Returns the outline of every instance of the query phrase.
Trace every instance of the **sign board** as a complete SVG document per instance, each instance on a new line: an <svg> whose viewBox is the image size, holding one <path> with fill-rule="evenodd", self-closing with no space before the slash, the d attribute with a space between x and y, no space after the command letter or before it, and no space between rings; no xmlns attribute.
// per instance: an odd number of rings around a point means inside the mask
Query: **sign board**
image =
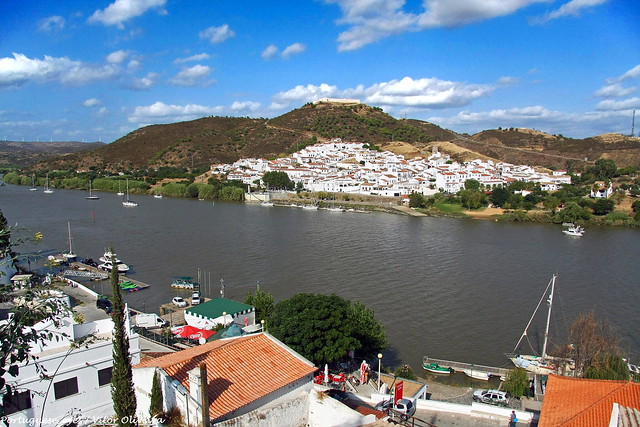
<svg viewBox="0 0 640 427"><path fill-rule="evenodd" d="M394 391L394 406L397 402L397 401L403 398L403 381L399 381L395 386Z"/></svg>

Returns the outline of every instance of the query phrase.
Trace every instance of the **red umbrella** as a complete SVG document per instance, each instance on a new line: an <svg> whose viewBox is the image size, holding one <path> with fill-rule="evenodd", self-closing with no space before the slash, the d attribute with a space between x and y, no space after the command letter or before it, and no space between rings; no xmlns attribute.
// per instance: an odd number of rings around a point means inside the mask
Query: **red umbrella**
<svg viewBox="0 0 640 427"><path fill-rule="evenodd" d="M188 325L177 327L171 330L172 333L181 337L193 340L198 340L201 338L208 338L216 332L214 331L201 329Z"/></svg>

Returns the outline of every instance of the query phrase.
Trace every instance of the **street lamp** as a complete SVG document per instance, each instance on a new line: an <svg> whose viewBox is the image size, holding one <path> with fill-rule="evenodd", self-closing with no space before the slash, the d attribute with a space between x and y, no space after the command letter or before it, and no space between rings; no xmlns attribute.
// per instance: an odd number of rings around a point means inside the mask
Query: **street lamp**
<svg viewBox="0 0 640 427"><path fill-rule="evenodd" d="M226 326L226 314L227 314L225 310L223 313L223 324L225 328Z"/></svg>
<svg viewBox="0 0 640 427"><path fill-rule="evenodd" d="M262 330L264 333L265 329L265 321L263 318L260 323L261 323Z"/></svg>
<svg viewBox="0 0 640 427"><path fill-rule="evenodd" d="M378 378L378 391L380 391L381 381L381 360L383 356L380 352L377 356L379 361Z"/></svg>
<svg viewBox="0 0 640 427"><path fill-rule="evenodd" d="M187 418L187 425L190 425L189 420L189 404L188 406L189 397L187 392L178 380L173 380L171 383L172 388L173 388L185 397L186 406ZM182 389L184 389L184 393L183 394Z"/></svg>

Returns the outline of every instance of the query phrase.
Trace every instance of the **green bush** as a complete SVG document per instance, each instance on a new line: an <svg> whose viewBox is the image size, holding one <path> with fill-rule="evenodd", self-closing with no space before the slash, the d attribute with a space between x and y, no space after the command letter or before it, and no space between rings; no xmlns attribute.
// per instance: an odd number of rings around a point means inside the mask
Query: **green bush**
<svg viewBox="0 0 640 427"><path fill-rule="evenodd" d="M398 367L394 372L394 376L410 380L417 380L417 377L413 371L410 365L406 364L400 367Z"/></svg>
<svg viewBox="0 0 640 427"><path fill-rule="evenodd" d="M528 375L526 370L521 368L516 368L509 371L505 380L504 385L504 390L510 394L515 397L520 397L525 396L529 387L529 382Z"/></svg>

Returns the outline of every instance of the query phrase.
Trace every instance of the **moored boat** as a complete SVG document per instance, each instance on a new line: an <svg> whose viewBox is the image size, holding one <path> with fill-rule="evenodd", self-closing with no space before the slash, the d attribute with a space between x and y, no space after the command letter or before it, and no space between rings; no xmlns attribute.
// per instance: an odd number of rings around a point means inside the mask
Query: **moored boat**
<svg viewBox="0 0 640 427"><path fill-rule="evenodd" d="M438 374L448 374L454 372L454 371L451 367L447 368L443 367L436 363L423 363L423 369L424 369L430 372Z"/></svg>
<svg viewBox="0 0 640 427"><path fill-rule="evenodd" d="M98 259L103 263L98 265L98 268L103 270L110 271L114 268L114 261L118 272L125 272L129 271L129 266L124 263L116 257L116 254L108 250Z"/></svg>
<svg viewBox="0 0 640 427"><path fill-rule="evenodd" d="M171 285L174 288L181 289L196 290L200 288L199 283L195 282L192 277L188 276L174 276Z"/></svg>

